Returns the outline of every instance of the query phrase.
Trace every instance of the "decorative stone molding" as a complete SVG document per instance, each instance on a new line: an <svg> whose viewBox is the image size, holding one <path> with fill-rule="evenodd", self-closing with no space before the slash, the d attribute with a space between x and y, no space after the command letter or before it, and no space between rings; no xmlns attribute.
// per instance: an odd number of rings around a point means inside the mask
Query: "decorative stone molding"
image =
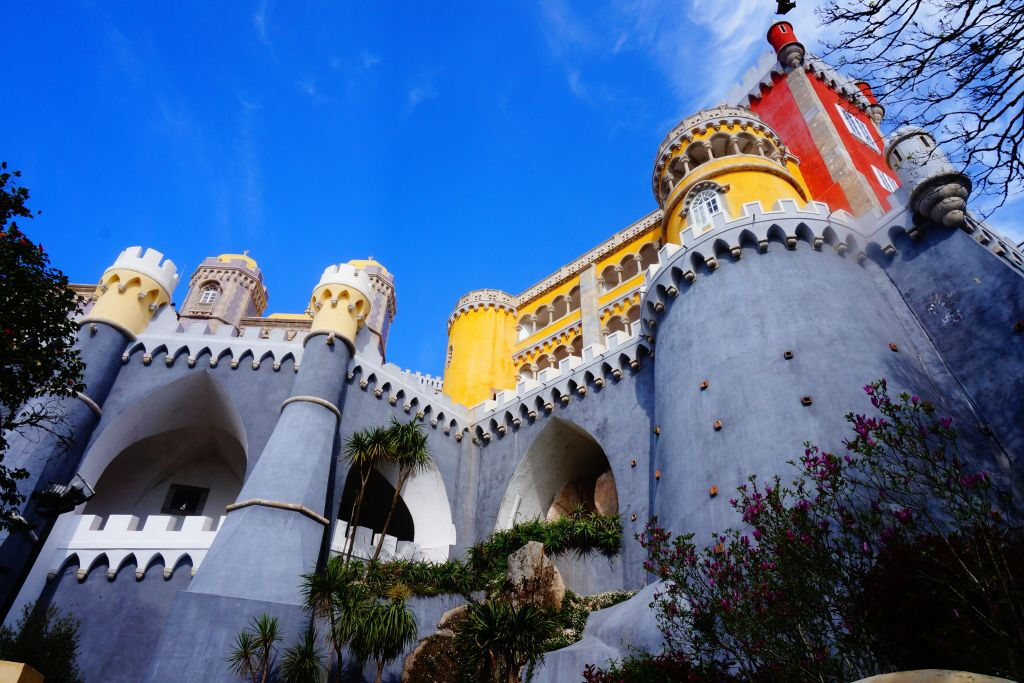
<svg viewBox="0 0 1024 683"><path fill-rule="evenodd" d="M514 315L516 314L515 297L500 290L490 289L480 289L469 292L459 299L448 320L448 326L449 332L453 323L461 316L471 311L492 308L505 311Z"/></svg>
<svg viewBox="0 0 1024 683"><path fill-rule="evenodd" d="M147 248L144 253L141 246L133 246L125 249L118 256L113 265L106 269L102 280L106 280L106 274L121 269L128 270L148 276L162 287L167 296L171 295L178 284L179 276L175 264L169 259L165 259L162 253L154 249Z"/></svg>

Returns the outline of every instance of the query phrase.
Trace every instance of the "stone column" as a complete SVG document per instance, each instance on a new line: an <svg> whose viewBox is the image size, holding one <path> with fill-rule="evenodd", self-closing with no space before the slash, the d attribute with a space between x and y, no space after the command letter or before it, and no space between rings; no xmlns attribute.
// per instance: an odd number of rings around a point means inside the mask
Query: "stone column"
<svg viewBox="0 0 1024 683"><path fill-rule="evenodd" d="M302 574L313 571L326 547L327 535L337 502L329 498L340 444L338 430L356 334L369 312L369 280L364 272L344 264L327 268L313 295L309 311L315 315L291 393L284 402L275 428L234 504L227 506L227 516L191 586L176 595L147 679L153 681L177 680L232 681L225 659L236 635L254 616L265 613L279 618L287 648L305 625L299 588Z"/></svg>
<svg viewBox="0 0 1024 683"><path fill-rule="evenodd" d="M130 247L122 252L112 266L105 271L94 295L92 308L81 322L75 345L84 363L83 382L86 388L75 398L38 397L25 408L40 406L61 418L46 429L32 429L8 435L9 447L5 457L5 465L12 468L25 468L30 476L18 483L18 490L26 497L17 510L31 527L28 531L0 532L0 611L6 613L47 534L53 520L39 514L31 495L52 483L67 484L77 471L85 448L100 417L103 405L122 365L121 358L127 344L145 329L156 310L168 302L178 280L175 264L155 250Z"/></svg>

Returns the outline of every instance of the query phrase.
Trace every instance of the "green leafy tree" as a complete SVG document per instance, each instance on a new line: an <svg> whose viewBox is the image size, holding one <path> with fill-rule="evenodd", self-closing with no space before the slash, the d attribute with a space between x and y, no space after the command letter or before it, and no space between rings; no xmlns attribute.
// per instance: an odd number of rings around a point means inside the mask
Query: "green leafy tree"
<svg viewBox="0 0 1024 683"><path fill-rule="evenodd" d="M323 654L318 645L315 631L311 627L304 635L300 642L285 651L281 668L285 678L290 683L320 683L324 677Z"/></svg>
<svg viewBox="0 0 1024 683"><path fill-rule="evenodd" d="M274 655L277 645L281 639L278 618L264 614L252 618L250 625L237 634L235 644L228 656L227 660L231 667L232 672L241 677L251 679L253 683L265 683L272 672Z"/></svg>
<svg viewBox="0 0 1024 683"><path fill-rule="evenodd" d="M31 429L43 429L59 434L56 430L63 418L58 401L59 397L69 397L84 389L81 380L83 365L74 347L77 326L72 317L80 309L76 297L70 289L65 275L49 265L49 259L41 245L33 243L22 231L16 219L33 219L33 212L26 206L30 190L18 185L20 171L8 171L6 162L0 162L0 529L8 528L24 496L17 491L17 482L27 477L28 472L20 468L8 468L2 464L8 446L7 435Z"/></svg>
<svg viewBox="0 0 1024 683"><path fill-rule="evenodd" d="M879 415L846 415L854 430L841 457L806 443L803 457L792 463L800 474L787 485L777 476L765 485L752 476L731 502L745 526L716 534L709 546L697 547L691 535L674 537L654 520L639 538L650 554L644 568L667 582L655 601L667 651L673 659L688 658L699 670L738 671L743 679L850 681L884 671L924 666L957 668L1020 680L1024 674L1024 545L1020 527L1008 524L1011 500L997 491L992 474L967 464L950 418L937 416L934 405L908 393L890 398L884 379L864 387Z"/></svg>
<svg viewBox="0 0 1024 683"><path fill-rule="evenodd" d="M357 472L360 480L359 490L353 503L346 534L346 538L344 551L346 560L350 557L367 485L376 466L392 457L392 440L390 432L386 427L381 426L355 432L347 439L345 459L349 466Z"/></svg>
<svg viewBox="0 0 1024 683"><path fill-rule="evenodd" d="M68 615L62 616L55 606L37 609L31 604L24 607L15 629L0 627L0 660L14 661L27 664L43 675L47 683L82 683L77 663L79 641L77 620Z"/></svg>
<svg viewBox="0 0 1024 683"><path fill-rule="evenodd" d="M385 537L405 484L411 476L418 472L428 470L434 466L427 446L428 438L420 423L415 419L403 424L393 418L388 428L391 445L391 459L399 468L398 478L388 513L371 561L376 561L381 553Z"/></svg>
<svg viewBox="0 0 1024 683"><path fill-rule="evenodd" d="M384 667L415 642L418 636L418 629L415 615L406 603L407 589L392 589L392 596L385 600L373 603L366 607L361 617L357 621L351 644L352 650L361 661L375 661L377 668L375 683L381 683Z"/></svg>
<svg viewBox="0 0 1024 683"><path fill-rule="evenodd" d="M557 628L556 622L549 612L531 604L516 605L502 598L483 602L476 602L469 605L465 619L459 624L455 640L466 656L474 659L473 664L477 675L496 682L517 683L525 666L527 679L531 680L536 664L543 660L545 643L553 636Z"/></svg>

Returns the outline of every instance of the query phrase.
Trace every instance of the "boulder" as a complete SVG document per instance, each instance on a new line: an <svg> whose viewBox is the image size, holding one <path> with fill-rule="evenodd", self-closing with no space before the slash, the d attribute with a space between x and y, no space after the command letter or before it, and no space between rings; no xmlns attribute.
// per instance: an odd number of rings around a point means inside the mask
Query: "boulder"
<svg viewBox="0 0 1024 683"><path fill-rule="evenodd" d="M576 480L566 484L557 494L547 512L546 521L553 521L569 514L578 506L582 505L586 510L592 510L594 506L593 493L593 486L589 481L581 480Z"/></svg>
<svg viewBox="0 0 1024 683"><path fill-rule="evenodd" d="M613 515L618 513L618 501L617 490L612 471L609 469L599 476L595 484L594 495L594 507L599 514L606 515Z"/></svg>
<svg viewBox="0 0 1024 683"><path fill-rule="evenodd" d="M510 555L508 559L507 589L514 604L528 603L560 611L566 588L560 573L555 565L545 554L543 543L532 541Z"/></svg>

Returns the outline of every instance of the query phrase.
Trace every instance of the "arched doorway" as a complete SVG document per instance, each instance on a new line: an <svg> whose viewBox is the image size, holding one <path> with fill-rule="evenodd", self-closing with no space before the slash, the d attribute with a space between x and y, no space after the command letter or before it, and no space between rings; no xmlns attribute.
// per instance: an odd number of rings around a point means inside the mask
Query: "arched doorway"
<svg viewBox="0 0 1024 683"><path fill-rule="evenodd" d="M496 529L506 529L518 522L533 519L554 519L570 512L579 507L586 511L613 514L618 512L617 492L608 460L598 442L578 425L560 418L549 418L548 422L538 435L513 474L500 507L496 524Z"/></svg>

